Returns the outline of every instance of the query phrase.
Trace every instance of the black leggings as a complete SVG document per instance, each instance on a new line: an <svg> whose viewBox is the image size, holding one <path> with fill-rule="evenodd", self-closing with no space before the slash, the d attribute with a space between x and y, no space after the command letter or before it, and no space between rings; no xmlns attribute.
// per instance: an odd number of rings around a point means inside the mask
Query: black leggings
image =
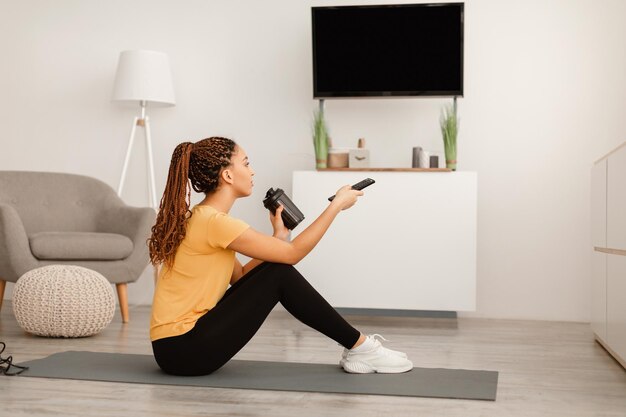
<svg viewBox="0 0 626 417"><path fill-rule="evenodd" d="M159 366L166 373L189 376L210 374L228 362L256 333L275 305L279 302L298 320L320 332L347 348L351 348L357 341L360 336L360 332L347 323L292 265L263 262L247 273L228 289L216 306L201 317L190 331L182 335L160 339L152 342L153 352Z"/></svg>

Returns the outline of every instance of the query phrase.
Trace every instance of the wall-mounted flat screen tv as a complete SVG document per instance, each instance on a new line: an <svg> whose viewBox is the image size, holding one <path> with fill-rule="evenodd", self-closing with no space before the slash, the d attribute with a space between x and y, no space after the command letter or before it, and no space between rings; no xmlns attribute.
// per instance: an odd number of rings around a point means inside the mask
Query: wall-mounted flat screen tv
<svg viewBox="0 0 626 417"><path fill-rule="evenodd" d="M313 71L314 98L409 96L463 96L463 59L464 3L439 3L431 4L319 7L312 7Z"/></svg>

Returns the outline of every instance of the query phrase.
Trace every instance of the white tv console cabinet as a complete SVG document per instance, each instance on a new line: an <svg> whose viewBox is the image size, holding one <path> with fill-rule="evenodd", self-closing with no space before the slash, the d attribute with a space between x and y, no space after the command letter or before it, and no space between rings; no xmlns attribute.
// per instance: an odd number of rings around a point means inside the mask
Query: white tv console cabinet
<svg viewBox="0 0 626 417"><path fill-rule="evenodd" d="M626 369L626 142L606 156L594 163L591 174L591 207L592 269L592 303L591 326L597 340Z"/></svg>
<svg viewBox="0 0 626 417"><path fill-rule="evenodd" d="M477 176L475 172L368 171L358 170L322 171L297 171L293 173L293 200L305 215L305 220L291 233L293 238L315 220L329 203L327 198L343 185L356 183L368 176L377 182L366 189L355 206L340 213L318 245L296 267L333 306L347 308L453 311L475 311L476 295Z"/></svg>

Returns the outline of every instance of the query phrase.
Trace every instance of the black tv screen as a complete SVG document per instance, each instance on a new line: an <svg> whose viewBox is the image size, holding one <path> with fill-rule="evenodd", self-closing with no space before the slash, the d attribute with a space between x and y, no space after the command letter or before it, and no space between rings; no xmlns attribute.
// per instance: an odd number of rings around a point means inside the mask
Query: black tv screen
<svg viewBox="0 0 626 417"><path fill-rule="evenodd" d="M312 13L314 98L381 96L463 96L463 39L464 3L440 3L436 4L415 4L366 6L312 7Z"/></svg>

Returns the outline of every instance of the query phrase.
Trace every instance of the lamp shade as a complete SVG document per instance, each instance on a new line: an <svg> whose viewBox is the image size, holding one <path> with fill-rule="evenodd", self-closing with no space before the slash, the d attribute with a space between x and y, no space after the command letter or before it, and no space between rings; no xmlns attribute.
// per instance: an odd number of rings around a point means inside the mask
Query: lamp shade
<svg viewBox="0 0 626 417"><path fill-rule="evenodd" d="M113 101L136 102L144 101L167 106L175 105L175 99L168 55L162 52L143 50L132 50L120 52L113 93Z"/></svg>

